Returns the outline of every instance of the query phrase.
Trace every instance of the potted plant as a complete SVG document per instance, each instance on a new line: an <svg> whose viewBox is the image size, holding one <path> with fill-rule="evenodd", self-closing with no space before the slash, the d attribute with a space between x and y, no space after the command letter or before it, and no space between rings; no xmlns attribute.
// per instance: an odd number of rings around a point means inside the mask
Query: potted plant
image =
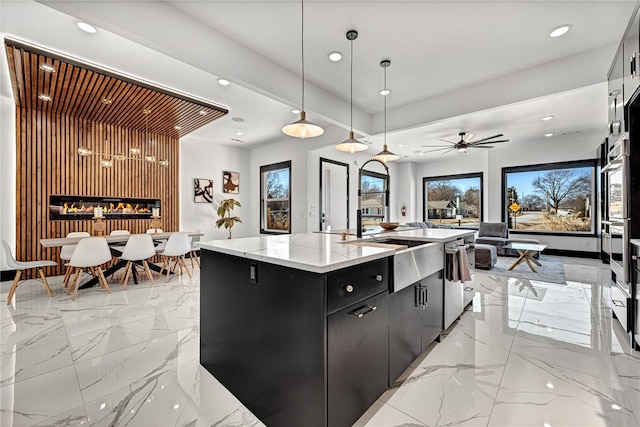
<svg viewBox="0 0 640 427"><path fill-rule="evenodd" d="M217 212L219 219L217 219L215 224L217 228L223 227L229 231L228 239L231 239L231 230L236 222L242 223L240 217L231 215L231 211L235 208L235 206L241 207L241 204L233 198L228 198L230 199L225 199L220 202Z"/></svg>

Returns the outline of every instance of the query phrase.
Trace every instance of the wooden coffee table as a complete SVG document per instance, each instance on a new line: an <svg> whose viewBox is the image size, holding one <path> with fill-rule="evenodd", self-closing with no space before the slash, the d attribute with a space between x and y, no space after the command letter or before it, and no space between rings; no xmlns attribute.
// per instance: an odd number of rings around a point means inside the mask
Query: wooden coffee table
<svg viewBox="0 0 640 427"><path fill-rule="evenodd" d="M510 243L509 245L505 245L504 247L513 249L518 251L520 255L518 259L507 269L512 270L518 265L524 262L528 263L527 264L533 272L537 273L537 271L532 264L532 262L539 266L543 265L539 261L534 258L535 253L541 253L548 245L533 244L527 243Z"/></svg>

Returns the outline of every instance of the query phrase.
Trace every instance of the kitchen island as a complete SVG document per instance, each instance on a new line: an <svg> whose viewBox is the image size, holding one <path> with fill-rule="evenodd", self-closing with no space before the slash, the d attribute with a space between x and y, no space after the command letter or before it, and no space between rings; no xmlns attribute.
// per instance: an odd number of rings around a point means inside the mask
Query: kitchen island
<svg viewBox="0 0 640 427"><path fill-rule="evenodd" d="M417 229L371 236L357 241L341 241L341 236L316 233L257 237L201 243L201 364L268 426L306 425L333 426L351 425L389 385L389 329L390 304L397 306L390 297L394 282L394 257L412 253L410 248L396 252L397 247L380 244L381 237L420 241L440 249L436 266L442 285L443 249L445 244L460 239L473 239L473 230ZM421 304L426 308L426 302L420 293Z"/></svg>

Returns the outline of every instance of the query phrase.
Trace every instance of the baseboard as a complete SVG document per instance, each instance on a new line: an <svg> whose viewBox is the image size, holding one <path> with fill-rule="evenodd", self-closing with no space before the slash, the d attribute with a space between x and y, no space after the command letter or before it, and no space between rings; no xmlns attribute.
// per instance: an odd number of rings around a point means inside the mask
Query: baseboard
<svg viewBox="0 0 640 427"><path fill-rule="evenodd" d="M15 277L16 271L14 270L8 270L4 271L1 271L0 280L0 281L4 282L5 281L13 281Z"/></svg>
<svg viewBox="0 0 640 427"><path fill-rule="evenodd" d="M543 251L543 255L552 255L572 257L600 259L601 257L599 252L595 252L577 251L572 250L550 249L546 249Z"/></svg>

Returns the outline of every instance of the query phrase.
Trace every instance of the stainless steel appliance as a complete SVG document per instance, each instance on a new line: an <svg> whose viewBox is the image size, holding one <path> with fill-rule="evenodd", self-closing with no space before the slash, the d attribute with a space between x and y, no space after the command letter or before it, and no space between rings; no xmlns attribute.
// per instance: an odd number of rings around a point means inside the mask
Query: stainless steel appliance
<svg viewBox="0 0 640 427"><path fill-rule="evenodd" d="M610 254L610 266L612 273L612 309L625 331L630 331L631 327L630 322L632 318L631 289L629 258L629 250L630 226L628 197L629 193L629 135L625 133L613 144L609 152L607 165L602 169L607 173L608 189L607 205L608 215L608 220L602 222L608 229L608 238L605 242L610 246L604 250Z"/></svg>
<svg viewBox="0 0 640 427"><path fill-rule="evenodd" d="M472 242L465 242L461 239L445 244L445 256L444 305L443 328L444 330L448 329L451 325L462 313L464 309L472 300L475 292L474 287L474 276L475 250ZM466 251L471 280L463 281L459 269L459 264L460 256L458 252L462 250Z"/></svg>

